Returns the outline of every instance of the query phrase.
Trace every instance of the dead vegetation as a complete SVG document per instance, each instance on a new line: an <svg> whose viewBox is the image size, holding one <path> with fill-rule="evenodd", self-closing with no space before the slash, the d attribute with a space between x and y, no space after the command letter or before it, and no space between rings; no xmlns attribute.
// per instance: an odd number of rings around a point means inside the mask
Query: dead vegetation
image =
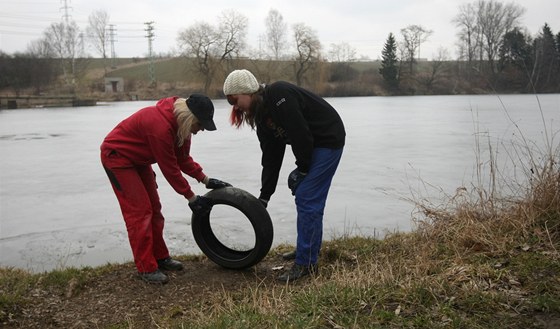
<svg viewBox="0 0 560 329"><path fill-rule="evenodd" d="M324 243L321 254L320 275L290 285L275 282L276 268L289 265L278 256L287 246L276 248L260 263L244 272L222 269L202 256L183 257L187 271L173 275L170 283L163 286L146 285L136 277L133 264L109 265L100 268L70 269L34 275L14 269L0 269L0 323L6 328L361 328L560 328L560 173L558 151L549 146L538 153L521 142L522 149L510 154L525 154L529 157L519 157L521 171L527 175L519 181L502 181L493 158L484 164L489 168L488 181L481 180L469 187L462 187L435 205L419 195L412 199L418 210L415 219L417 226L412 232L391 234L380 240L370 237L343 236Z"/></svg>

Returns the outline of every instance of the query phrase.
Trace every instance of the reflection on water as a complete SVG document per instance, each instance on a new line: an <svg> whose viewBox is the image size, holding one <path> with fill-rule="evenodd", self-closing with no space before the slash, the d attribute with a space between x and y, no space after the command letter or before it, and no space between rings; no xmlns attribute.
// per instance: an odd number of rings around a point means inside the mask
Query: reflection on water
<svg viewBox="0 0 560 329"><path fill-rule="evenodd" d="M477 163L487 164L489 144L502 162L499 170L522 180L522 167L506 166L511 145L526 145L528 139L533 151L540 152L556 131L560 112L560 95L533 96L449 96L332 98L328 100L339 110L347 129L347 145L330 193L325 212L324 239L345 234L380 235L387 231L407 231L413 228L414 197L427 197L435 203L444 194L452 194L460 187L470 188L478 182L476 175ZM14 266L39 271L68 266L94 265L132 260L126 232L119 208L99 160L99 146L103 138L118 122L138 109L155 102L116 102L94 107L16 110L0 111L0 266ZM193 139L192 155L209 176L222 179L253 194L258 194L260 186L260 150L254 132L246 127L238 131L227 124L229 106L224 100L215 100L217 131L197 134ZM172 254L199 253L190 228L190 211L185 200L171 189L155 166L166 221L165 236ZM295 208L285 180L294 166L293 156L287 152L278 188L268 207L275 229L274 245L295 242ZM252 241L253 237L238 229L238 219L220 216L217 229L234 242ZM204 194L208 190L191 179L195 193Z"/></svg>

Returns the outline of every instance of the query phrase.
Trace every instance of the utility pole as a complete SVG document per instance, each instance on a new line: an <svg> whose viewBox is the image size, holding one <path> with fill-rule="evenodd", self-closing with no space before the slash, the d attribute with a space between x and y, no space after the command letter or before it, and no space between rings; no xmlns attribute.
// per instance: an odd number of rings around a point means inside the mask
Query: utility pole
<svg viewBox="0 0 560 329"><path fill-rule="evenodd" d="M116 40L115 39L116 32L115 25L113 24L109 24L109 37L111 52L111 68L114 69L116 68L116 62L115 64L116 56L114 44Z"/></svg>
<svg viewBox="0 0 560 329"><path fill-rule="evenodd" d="M155 35L153 31L154 29L153 24L155 23L152 21L148 22L145 22L146 27L145 31L147 32L146 38L148 39L148 47L149 45L148 51L149 61L150 61L148 70L149 72L150 86L155 88L156 84L155 72L154 63L153 48L152 43L154 39Z"/></svg>
<svg viewBox="0 0 560 329"><path fill-rule="evenodd" d="M71 7L69 7L68 2L68 0L61 0L62 4L63 2L63 7L59 8L64 10L64 13L63 18L66 24L67 27L69 23L70 16L68 12Z"/></svg>
<svg viewBox="0 0 560 329"><path fill-rule="evenodd" d="M61 3L63 3L63 5L60 9L64 10L63 18L64 28L64 32L63 36L65 44L67 41L68 43L68 36L70 27L69 23L70 19L69 9L71 9L71 8L68 3L68 0L61 0ZM72 76L70 81L66 76L66 72L64 72L65 79L67 83L71 83L73 86L75 83L75 68L76 62L75 55L72 55L70 59L71 71ZM74 43L74 41L71 42Z"/></svg>

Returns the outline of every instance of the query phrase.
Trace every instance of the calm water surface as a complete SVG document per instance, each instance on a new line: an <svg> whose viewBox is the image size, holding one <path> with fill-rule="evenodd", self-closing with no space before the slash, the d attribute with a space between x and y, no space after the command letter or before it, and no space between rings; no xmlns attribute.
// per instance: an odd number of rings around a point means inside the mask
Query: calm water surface
<svg viewBox="0 0 560 329"><path fill-rule="evenodd" d="M490 146L498 158L500 173L522 179L523 165L510 165L508 158L520 159L515 149L526 144L536 152L547 149L547 141L554 143L560 117L560 94L553 95L374 97L329 98L329 102L339 110L347 128L347 145L330 193L324 217L324 238L328 239L346 234L376 236L395 231L408 231L414 228L415 200L424 198L435 204L446 195L453 195L458 187L470 188L480 183L475 169L488 167ZM10 110L0 111L0 266L10 266L39 271L70 266L98 265L132 260L123 220L115 197L99 161L99 145L106 134L120 121L140 108L155 103L151 101L107 103L92 107ZM200 133L193 137L192 155L209 176L219 178L258 196L260 186L260 151L255 133L246 127L240 130L230 127L227 121L230 106L223 100L215 100L217 131ZM166 223L165 237L172 254L199 253L190 228L190 211L185 200L173 191L155 165ZM274 245L295 242L295 208L286 183L287 174L294 168L294 157L288 151L278 187L268 206L275 228ZM238 224L239 216L222 209L212 213L218 218L215 230L228 239L242 245L253 240L248 228ZM204 186L190 179L196 194L207 193Z"/></svg>

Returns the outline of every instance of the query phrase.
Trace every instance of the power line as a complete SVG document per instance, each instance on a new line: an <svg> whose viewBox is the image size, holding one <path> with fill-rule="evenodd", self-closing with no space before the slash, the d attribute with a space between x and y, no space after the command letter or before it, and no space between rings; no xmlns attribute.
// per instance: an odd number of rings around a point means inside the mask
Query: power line
<svg viewBox="0 0 560 329"><path fill-rule="evenodd" d="M15 12L1 10L0 15L0 41L9 40L24 40L30 37L34 37L38 39L43 37L53 24L63 24L67 25L76 23L81 26L80 30L85 31L90 21L85 19L85 13L76 12L72 4L72 0L63 0L53 1L49 4L35 1L17 0L13 1L9 0L2 0L4 5L11 3L20 5L25 4L30 5L35 4L35 8L40 7L39 11L25 11ZM142 40L147 37L151 48L150 52L152 59L154 56L153 42L155 37L153 26L154 22L144 23L141 21L127 21L125 17L125 20L112 21L108 28L108 32L111 37L110 44L111 57L116 60L116 47L117 40L116 33L117 25L124 28L119 28L118 42L124 45L138 45ZM155 85L155 66L150 67L150 77ZM58 1L59 7L55 6ZM48 5L48 7L40 5ZM54 1L54 8L52 5Z"/></svg>
<svg viewBox="0 0 560 329"><path fill-rule="evenodd" d="M51 21L56 19L56 17L55 16L51 17L43 16L32 16L26 15L10 14L0 13L0 17L4 19L14 20L22 20L43 21Z"/></svg>
<svg viewBox="0 0 560 329"><path fill-rule="evenodd" d="M4 30L0 30L0 34L1 33L8 35L18 35L35 36L39 36L40 34L32 32L18 31L12 31Z"/></svg>

